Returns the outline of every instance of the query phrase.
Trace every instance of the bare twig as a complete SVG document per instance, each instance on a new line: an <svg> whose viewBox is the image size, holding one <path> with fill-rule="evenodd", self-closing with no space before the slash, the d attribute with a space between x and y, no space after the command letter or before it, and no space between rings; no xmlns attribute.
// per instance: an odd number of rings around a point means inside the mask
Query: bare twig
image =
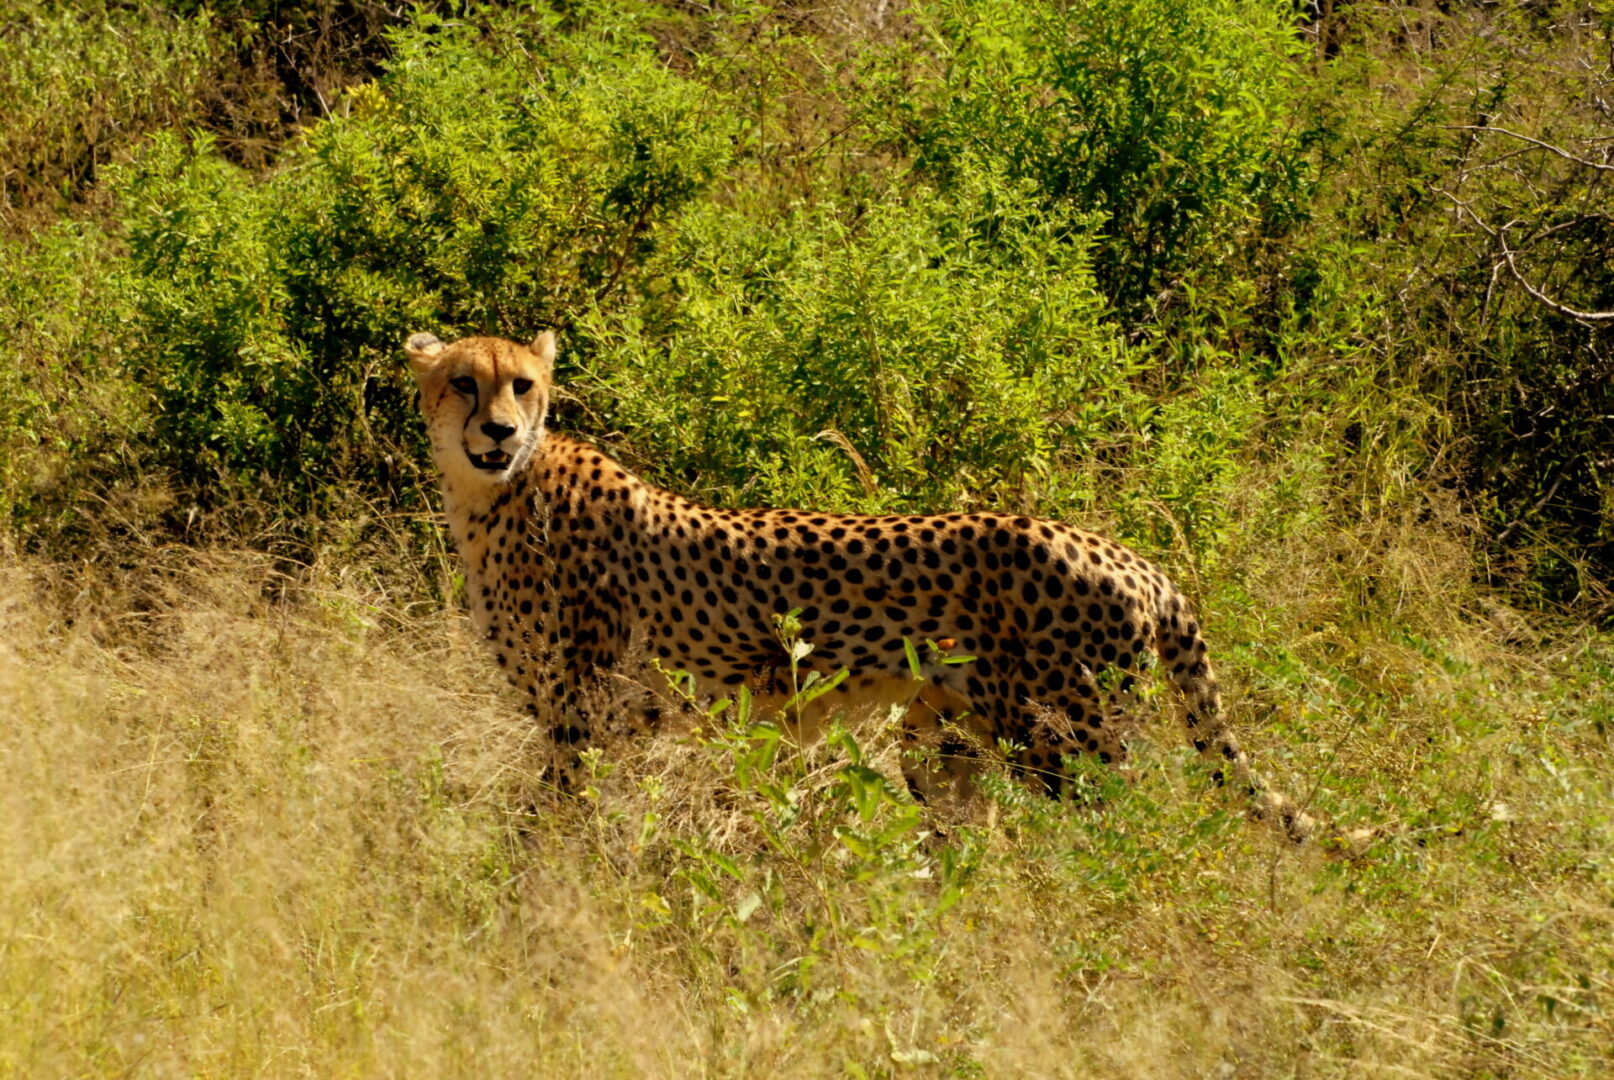
<svg viewBox="0 0 1614 1080"><path fill-rule="evenodd" d="M594 299L597 302L603 299L617 283L626 267L632 248L633 243L645 230L653 205L653 200L646 198L635 219L623 237L622 249L618 255L613 269L609 277L596 293Z"/></svg>
<svg viewBox="0 0 1614 1080"><path fill-rule="evenodd" d="M1559 467L1558 474L1544 495L1539 499L1522 515L1507 525L1495 538L1495 543L1499 545L1505 542L1512 533L1548 504L1556 494L1567 474L1567 463Z"/></svg>
<svg viewBox="0 0 1614 1080"><path fill-rule="evenodd" d="M1565 305L1554 300L1529 283L1518 269L1514 261L1515 253L1506 246L1505 236L1500 236L1501 253L1511 274L1526 291L1539 302L1560 314L1582 321L1614 321L1614 312L1585 312Z"/></svg>
<svg viewBox="0 0 1614 1080"><path fill-rule="evenodd" d="M1508 246L1506 231L1517 224L1517 220L1511 221L1499 228L1490 227L1469 204L1444 190L1437 187L1436 191L1454 203L1461 214L1467 214L1475 224L1496 242L1500 256L1500 264L1506 266L1510 273L1532 298L1561 315L1583 321L1597 322L1614 321L1614 312L1586 312L1561 303L1553 299L1529 282L1518 268L1515 261L1516 252Z"/></svg>
<svg viewBox="0 0 1614 1080"><path fill-rule="evenodd" d="M1599 163L1582 158L1550 143L1504 128L1486 125L1441 125L1448 130L1459 130L1500 133L1549 151L1571 162L1599 171L1614 172L1614 165Z"/></svg>

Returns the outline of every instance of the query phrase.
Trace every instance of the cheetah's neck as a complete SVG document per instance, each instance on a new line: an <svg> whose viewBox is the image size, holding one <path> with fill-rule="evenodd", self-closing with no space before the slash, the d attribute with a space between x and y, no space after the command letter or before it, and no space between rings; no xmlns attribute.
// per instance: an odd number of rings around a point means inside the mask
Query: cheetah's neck
<svg viewBox="0 0 1614 1080"><path fill-rule="evenodd" d="M642 511L647 499L657 494L676 499L638 478L595 446L562 434L548 431L534 451L526 467L505 484L467 486L444 477L440 485L445 513L456 548L464 563L468 583L486 577L493 568L489 560L502 539L509 545L516 534L528 532L535 519L546 519L551 505L558 499L579 510L584 504L612 503L618 507L633 506Z"/></svg>

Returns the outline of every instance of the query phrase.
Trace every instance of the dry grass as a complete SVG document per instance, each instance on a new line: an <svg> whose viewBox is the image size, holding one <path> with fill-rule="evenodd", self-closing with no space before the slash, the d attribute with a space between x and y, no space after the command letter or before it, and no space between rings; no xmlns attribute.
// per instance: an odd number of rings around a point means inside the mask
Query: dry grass
<svg viewBox="0 0 1614 1080"><path fill-rule="evenodd" d="M196 1076L868 1075L1565 1077L1606 1075L1614 1063L1614 797L1609 642L1578 639L1511 659L1478 625L1438 644L1383 634L1351 652L1381 665L1361 686L1323 690L1340 627L1296 635L1290 659L1235 646L1225 666L1274 724L1246 740L1285 785L1303 792L1329 769L1319 799L1334 809L1397 819L1403 832L1353 863L1287 847L1221 809L1169 738L1142 747L1130 782L1094 773L1097 807L1054 806L1005 788L993 827L953 826L941 840L889 793L860 804L847 782L848 742L761 759L758 739L729 733L623 748L586 799L554 799L536 778L540 752L453 614L408 612L314 573L290 582L251 556L176 550L117 574L13 563L5 571L0 629L0 834L0 1074ZM1331 760L1338 745L1393 747L1349 768Z"/></svg>

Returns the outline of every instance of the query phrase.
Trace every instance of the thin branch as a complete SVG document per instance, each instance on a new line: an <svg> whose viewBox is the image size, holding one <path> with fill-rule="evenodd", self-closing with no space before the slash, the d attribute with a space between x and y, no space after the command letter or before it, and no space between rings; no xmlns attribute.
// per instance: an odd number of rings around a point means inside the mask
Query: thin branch
<svg viewBox="0 0 1614 1080"><path fill-rule="evenodd" d="M1614 321L1614 312L1585 312L1565 305L1553 299L1534 286L1525 278L1517 267L1514 258L1517 253L1507 245L1506 230L1520 223L1515 219L1497 229L1490 227L1469 204L1444 190L1437 188L1433 189L1454 203L1461 214L1467 214L1477 226L1495 241L1499 249L1502 261L1519 284L1536 300L1559 314L1579 320L1597 322Z"/></svg>
<svg viewBox="0 0 1614 1080"><path fill-rule="evenodd" d="M1499 546L1520 526L1524 524L1551 501L1556 494L1567 475L1569 462L1565 462L1559 466L1556 477L1544 495L1519 517L1507 525L1494 539Z"/></svg>
<svg viewBox="0 0 1614 1080"><path fill-rule="evenodd" d="M1441 125L1445 130L1459 130L1500 133L1547 150L1571 162L1599 171L1614 172L1614 165L1598 163L1577 156L1559 147L1541 140L1503 128L1485 125Z"/></svg>
<svg viewBox="0 0 1614 1080"><path fill-rule="evenodd" d="M1459 220L1465 212L1481 230L1494 239L1496 235L1495 231L1472 209L1469 203L1442 188L1436 187L1431 189L1445 197L1457 207Z"/></svg>
<svg viewBox="0 0 1614 1080"><path fill-rule="evenodd" d="M653 205L653 200L647 197L630 227L624 236L622 247L610 276L594 295L595 302L602 300L618 282L622 275L631 254L633 242L645 231Z"/></svg>
<svg viewBox="0 0 1614 1080"><path fill-rule="evenodd" d="M1529 283L1515 265L1513 252L1506 246L1505 237L1501 241L1501 253L1511 274L1526 291L1539 302L1562 315L1584 321L1614 321L1614 312L1584 312L1555 301Z"/></svg>

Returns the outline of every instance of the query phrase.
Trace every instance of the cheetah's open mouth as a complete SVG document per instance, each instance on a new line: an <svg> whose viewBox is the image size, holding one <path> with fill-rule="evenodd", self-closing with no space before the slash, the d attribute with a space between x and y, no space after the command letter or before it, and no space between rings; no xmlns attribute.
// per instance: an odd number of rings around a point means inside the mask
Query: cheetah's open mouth
<svg viewBox="0 0 1614 1080"><path fill-rule="evenodd" d="M510 455L503 450L495 449L485 454L477 454L467 449L466 453L468 458L475 468L485 471L501 471L508 467L512 460Z"/></svg>

